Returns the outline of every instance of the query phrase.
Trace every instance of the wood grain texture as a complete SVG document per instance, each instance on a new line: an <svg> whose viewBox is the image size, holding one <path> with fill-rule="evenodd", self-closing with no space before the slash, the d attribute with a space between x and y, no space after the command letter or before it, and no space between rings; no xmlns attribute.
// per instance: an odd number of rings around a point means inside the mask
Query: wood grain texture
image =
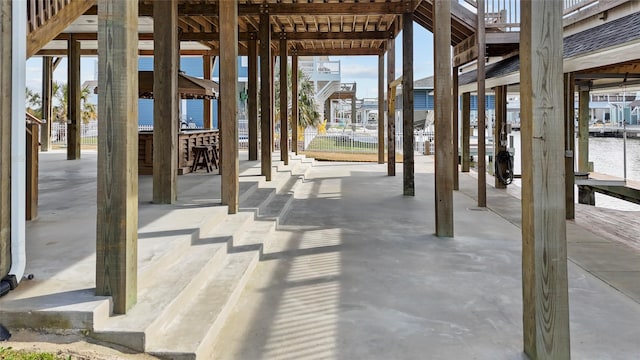
<svg viewBox="0 0 640 360"><path fill-rule="evenodd" d="M485 132L486 120L485 77L486 79L485 62L485 29L484 18L485 0L477 0L477 7L478 11L477 20L477 44L478 48L477 77L477 104L478 144L477 148L478 192L478 207L486 207L486 137Z"/></svg>
<svg viewBox="0 0 640 360"><path fill-rule="evenodd" d="M247 101L248 119L248 159L253 161L258 160L258 138L259 134L258 113L259 112L258 105L258 44L257 40L253 39L248 42L248 80L247 89L248 97Z"/></svg>
<svg viewBox="0 0 640 360"><path fill-rule="evenodd" d="M73 160L80 159L81 153L81 106L80 102L81 90L81 84L80 73L81 69L80 60L80 42L72 35L68 42L68 70L67 74L68 82L68 108L67 112L68 116L67 127L67 160Z"/></svg>
<svg viewBox="0 0 640 360"><path fill-rule="evenodd" d="M238 141L237 78L238 44L237 13L237 1L224 0L219 2L220 36L220 77L221 119L220 123L221 155L221 190L222 204L227 205L229 214L236 214L239 209L239 174Z"/></svg>
<svg viewBox="0 0 640 360"><path fill-rule="evenodd" d="M11 140L11 125L12 113L11 109L12 97L12 1L0 1L0 88L2 92L0 99L0 277L6 276L11 268Z"/></svg>
<svg viewBox="0 0 640 360"><path fill-rule="evenodd" d="M52 101L53 93L52 95L53 72L53 57L43 57L42 64L42 114L43 118L46 122L41 128L41 151L48 152L51 148L52 110Z"/></svg>
<svg viewBox="0 0 640 360"><path fill-rule="evenodd" d="M378 164L384 164L385 160L385 127L384 114L385 102L384 91L385 87L384 64L385 66L384 54L380 54L378 57L378 119L377 123L378 133Z"/></svg>
<svg viewBox="0 0 640 360"><path fill-rule="evenodd" d="M589 117L590 117L589 110L589 106L590 94L589 90L580 90L578 98L578 172L588 172L589 170Z"/></svg>
<svg viewBox="0 0 640 360"><path fill-rule="evenodd" d="M260 82L261 132L261 174L265 177L266 181L271 181L272 177L272 129L271 125L272 119L272 82L271 49L270 45L271 39L271 32L269 20L269 14L265 13L260 15L259 33L260 39Z"/></svg>
<svg viewBox="0 0 640 360"><path fill-rule="evenodd" d="M407 12L402 15L403 21L403 78L402 76L403 105L403 195L408 196L415 196L414 162L414 142L413 129L414 119L413 102L414 102L413 81L413 12Z"/></svg>
<svg viewBox="0 0 640 360"><path fill-rule="evenodd" d="M501 151L506 150L506 146L500 143L502 126L506 123L507 107L507 86L499 86L495 88L495 123L493 129L493 148L494 170L497 159L497 154ZM494 176L494 187L500 189L508 187L499 180L498 176ZM506 137L506 128L504 137Z"/></svg>
<svg viewBox="0 0 640 360"><path fill-rule="evenodd" d="M452 74L452 131L453 139L452 137L453 163L453 184L452 186L453 190L459 190L459 139L460 135L459 130L459 91L458 86L459 82L458 67L454 67Z"/></svg>
<svg viewBox="0 0 640 360"><path fill-rule="evenodd" d="M395 168L396 164L395 153L396 153L395 144L395 109L396 87L390 84L395 80L395 39L390 39L388 42L387 59L387 84L388 82L387 91L387 164L388 176L395 176L396 172Z"/></svg>
<svg viewBox="0 0 640 360"><path fill-rule="evenodd" d="M451 33L450 22L451 2L446 0L434 0L434 53L435 127L435 183L436 235L440 237L452 237L454 233L453 208L453 165L452 130L451 116L452 112L451 96L452 92L451 63Z"/></svg>
<svg viewBox="0 0 640 360"><path fill-rule="evenodd" d="M137 29L138 25L137 2L114 0L100 0L98 14L98 23L100 56L98 60L100 82L98 86L100 99L98 104L99 124L97 183L96 295L113 297L113 313L123 314L136 303L137 295L138 177L137 171L138 139L137 122L130 120L138 118L138 100L137 51L138 41L136 33L130 29Z"/></svg>
<svg viewBox="0 0 640 360"><path fill-rule="evenodd" d="M72 0L47 18L44 24L29 32L27 38L27 58L31 57L39 50L53 39L81 15L98 2L95 0Z"/></svg>
<svg viewBox="0 0 640 360"><path fill-rule="evenodd" d="M298 56L294 54L292 57L292 77L291 81L292 87L291 92L292 102L292 111L290 124L292 132L292 143L293 148L292 150L297 156L298 152L298 102L299 92L298 75L299 67Z"/></svg>
<svg viewBox="0 0 640 360"><path fill-rule="evenodd" d="M39 130L40 126L36 123L32 122L27 125L26 148L26 184L26 220L33 220L37 218L38 212L38 182L39 154Z"/></svg>
<svg viewBox="0 0 640 360"><path fill-rule="evenodd" d="M280 107L279 111L280 115L280 156L285 165L288 165L288 115L288 103L287 94L288 90L287 71L288 64L287 43L286 39L280 39L279 45L280 55L279 79L280 83L280 88L279 101Z"/></svg>
<svg viewBox="0 0 640 360"><path fill-rule="evenodd" d="M203 102L203 127L206 129L212 129L212 101L204 99ZM210 55L203 55L203 78L210 80L212 73L213 61L214 57Z"/></svg>
<svg viewBox="0 0 640 360"><path fill-rule="evenodd" d="M566 237L564 165L564 125L562 40L562 3L554 0L529 0L522 3L520 57L521 65L522 185L522 217L523 317L524 351L532 359L570 359Z"/></svg>
<svg viewBox="0 0 640 360"><path fill-rule="evenodd" d="M575 218L575 140L575 89L574 77L572 73L566 73L564 76L564 109L565 113L564 120L564 134L565 156L565 193L566 219L570 220Z"/></svg>
<svg viewBox="0 0 640 360"><path fill-rule="evenodd" d="M462 94L462 120L461 124L462 130L461 162L461 172L469 172L470 164L470 136L471 132L470 123L470 101L471 95L468 91Z"/></svg>
<svg viewBox="0 0 640 360"><path fill-rule="evenodd" d="M154 42L154 101L153 112L154 120L153 143L153 202L159 204L171 204L177 200L177 156L179 121L178 74L179 66L179 47L177 27L178 23L177 0L154 2L154 18L164 20L154 23Z"/></svg>

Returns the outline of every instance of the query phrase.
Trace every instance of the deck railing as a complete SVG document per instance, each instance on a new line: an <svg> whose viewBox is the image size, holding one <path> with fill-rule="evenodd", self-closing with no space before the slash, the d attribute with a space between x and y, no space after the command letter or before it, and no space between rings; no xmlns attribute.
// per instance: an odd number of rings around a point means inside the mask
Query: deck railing
<svg viewBox="0 0 640 360"><path fill-rule="evenodd" d="M502 31L506 32L513 31L519 31L520 25L520 4L521 0L485 0L485 26L490 31ZM563 11L564 17L567 17L603 3L612 2L609 0L563 0ZM457 0L468 9L477 14L477 0Z"/></svg>
<svg viewBox="0 0 640 360"><path fill-rule="evenodd" d="M51 18L72 1L70 0L28 0L27 5L28 32L30 33L35 31L42 26Z"/></svg>

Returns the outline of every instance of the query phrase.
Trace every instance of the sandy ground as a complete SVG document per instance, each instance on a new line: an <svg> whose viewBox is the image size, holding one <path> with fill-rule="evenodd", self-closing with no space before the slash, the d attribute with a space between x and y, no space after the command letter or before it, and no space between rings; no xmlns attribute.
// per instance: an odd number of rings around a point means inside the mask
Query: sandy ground
<svg viewBox="0 0 640 360"><path fill-rule="evenodd" d="M0 342L0 347L31 351L46 352L57 354L65 358L69 357L74 360L150 360L159 358L146 354L141 354L133 353L129 350L125 348L119 348L114 345L110 344L108 346L98 343L76 334L65 334L53 335L21 330L12 333L11 341Z"/></svg>

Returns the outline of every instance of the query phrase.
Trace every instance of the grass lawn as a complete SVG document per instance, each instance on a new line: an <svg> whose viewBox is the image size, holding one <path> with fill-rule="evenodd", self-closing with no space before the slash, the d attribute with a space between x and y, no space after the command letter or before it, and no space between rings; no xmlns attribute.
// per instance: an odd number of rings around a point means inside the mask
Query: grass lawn
<svg viewBox="0 0 640 360"><path fill-rule="evenodd" d="M66 357L46 352L33 352L22 350L13 350L12 348L8 348L0 347L0 360L67 360L72 359L70 355Z"/></svg>

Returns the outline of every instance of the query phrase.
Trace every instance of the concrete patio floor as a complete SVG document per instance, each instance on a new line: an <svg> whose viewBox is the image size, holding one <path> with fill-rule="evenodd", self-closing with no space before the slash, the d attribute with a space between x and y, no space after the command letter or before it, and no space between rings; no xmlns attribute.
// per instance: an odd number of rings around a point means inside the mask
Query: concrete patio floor
<svg viewBox="0 0 640 360"><path fill-rule="evenodd" d="M522 351L521 230L495 211L476 209L475 201L465 194L475 192L476 181L468 175L461 173L463 191L454 192L455 212L455 238L445 239L434 237L433 157L416 157L416 197L402 197L401 166L396 177L386 177L386 164L318 163L295 193L295 199L288 214L280 223L278 240L265 253L252 278L221 333L215 352L221 359L524 359ZM572 357L576 359L638 359L640 355L640 304L581 268L572 258L569 266ZM519 217L519 200L502 192L507 199L500 200L491 188L488 202L502 206L506 215ZM601 251L598 263L638 268L640 256L637 252L621 259ZM569 240L574 253L588 239L570 225Z"/></svg>
<svg viewBox="0 0 640 360"><path fill-rule="evenodd" d="M285 210L279 213L277 230L269 234L254 271L248 274L237 299L227 304L227 315L205 355L196 358L245 359L526 359L522 352L521 251L519 221L519 200L506 191L488 188L488 209L477 209L473 198L476 182L469 174L461 174L461 191L454 192L455 238L443 239L434 236L433 156L416 156L416 197L402 197L401 164L395 177L386 177L386 165L355 163L315 163L294 186L283 186L292 193ZM108 300L95 298L95 152L84 152L81 161L66 161L64 153L48 153L41 156L40 217L28 225L27 271L36 274L34 281L25 280L18 289L0 300L0 311L31 306L37 315L39 306L65 313L108 306ZM635 289L640 288L640 252L601 239L574 224L568 224L568 236L572 358L578 359L640 359L640 299L635 297ZM201 172L179 177L179 204L158 206L151 204L150 177L140 177L140 226L139 253L140 282L153 283L153 271L143 271L164 255L164 245L204 225L213 229L227 208L219 205L219 176ZM249 208L263 201L255 185L260 183L259 162L242 161L241 166L241 207ZM95 320L107 324L115 319L87 319L79 315L70 319L79 329ZM196 327L205 317L196 315L182 325ZM241 243L235 248L241 252L254 246ZM167 334L178 342L183 334ZM606 282L605 274L619 280ZM43 296L48 293L58 294L53 299ZM134 310L150 304L139 303Z"/></svg>

